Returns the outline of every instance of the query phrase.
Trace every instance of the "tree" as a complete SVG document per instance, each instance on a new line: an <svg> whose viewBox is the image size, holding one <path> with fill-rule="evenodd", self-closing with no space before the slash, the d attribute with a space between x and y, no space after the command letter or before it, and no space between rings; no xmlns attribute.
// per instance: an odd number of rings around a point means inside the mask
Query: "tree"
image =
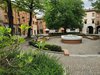
<svg viewBox="0 0 100 75"><path fill-rule="evenodd" d="M13 29L14 31L13 26L13 16L12 7L11 0L1 0L0 3L4 3L0 6L3 7L7 7L7 12L8 10L7 14L8 16L9 28L11 28L11 35L15 34L14 33Z"/></svg>
<svg viewBox="0 0 100 75"><path fill-rule="evenodd" d="M32 24L32 18L34 10L38 9L42 6L41 5L39 0L15 0L14 3L20 10L28 12L30 16L29 17L29 26L33 25ZM30 38L31 36L31 28L29 28L28 31L27 37Z"/></svg>
<svg viewBox="0 0 100 75"><path fill-rule="evenodd" d="M50 0L46 0L44 4L44 8L45 12L44 20L46 21L46 24L49 29L59 29L60 25L59 18L59 12L58 9L59 7L58 3L59 5L59 0L52 0L48 1Z"/></svg>
<svg viewBox="0 0 100 75"><path fill-rule="evenodd" d="M100 11L100 0L95 0L97 1L92 0L88 0L92 2L92 6L96 9Z"/></svg>
<svg viewBox="0 0 100 75"><path fill-rule="evenodd" d="M63 27L64 28L64 32L66 33L66 29L69 28L81 28L82 26L82 20L84 15L83 4L82 0L50 0L52 1L48 3L48 8L46 10L45 17L47 25L49 28L53 28L57 27L55 28ZM53 2L54 1L56 2Z"/></svg>

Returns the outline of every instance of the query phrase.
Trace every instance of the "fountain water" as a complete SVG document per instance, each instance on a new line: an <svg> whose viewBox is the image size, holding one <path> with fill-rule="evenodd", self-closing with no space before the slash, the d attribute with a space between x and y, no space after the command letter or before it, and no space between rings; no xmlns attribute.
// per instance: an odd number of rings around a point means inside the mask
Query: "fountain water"
<svg viewBox="0 0 100 75"><path fill-rule="evenodd" d="M64 43L73 44L77 44L82 43L82 37L81 36L73 35L62 35L61 37L61 41Z"/></svg>

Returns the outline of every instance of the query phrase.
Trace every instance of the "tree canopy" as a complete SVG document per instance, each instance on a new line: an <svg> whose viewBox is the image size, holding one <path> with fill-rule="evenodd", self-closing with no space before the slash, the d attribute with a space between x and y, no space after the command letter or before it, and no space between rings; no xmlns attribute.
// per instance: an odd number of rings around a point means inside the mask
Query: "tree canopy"
<svg viewBox="0 0 100 75"><path fill-rule="evenodd" d="M94 9L96 9L100 11L100 0L95 0L97 1L91 0L90 0L92 3L92 7L93 5Z"/></svg>
<svg viewBox="0 0 100 75"><path fill-rule="evenodd" d="M59 16L59 10L58 12L59 8L58 10L59 6L59 0L49 0L51 1L47 0L45 2L44 8L45 12L45 17L44 18L46 22L48 28L57 29L58 29L60 25L59 18L58 20Z"/></svg>
<svg viewBox="0 0 100 75"><path fill-rule="evenodd" d="M84 14L83 4L82 0L47 0L47 3L45 9L46 7L45 12L46 10L45 14L45 18L47 25L48 28L53 29L62 27L65 28L66 31L66 28L81 28L82 26L82 21Z"/></svg>

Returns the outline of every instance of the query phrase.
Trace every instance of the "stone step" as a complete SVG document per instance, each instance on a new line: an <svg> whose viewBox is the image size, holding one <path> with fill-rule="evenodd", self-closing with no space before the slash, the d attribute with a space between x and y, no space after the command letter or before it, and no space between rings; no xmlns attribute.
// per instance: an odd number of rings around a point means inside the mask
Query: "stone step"
<svg viewBox="0 0 100 75"><path fill-rule="evenodd" d="M100 55L96 54L98 55L82 55L70 54L71 57L100 57Z"/></svg>

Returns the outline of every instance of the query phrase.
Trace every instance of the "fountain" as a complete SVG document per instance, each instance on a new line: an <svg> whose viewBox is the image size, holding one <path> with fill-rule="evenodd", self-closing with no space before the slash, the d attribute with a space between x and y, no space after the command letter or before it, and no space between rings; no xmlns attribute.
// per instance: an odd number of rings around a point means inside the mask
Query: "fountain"
<svg viewBox="0 0 100 75"><path fill-rule="evenodd" d="M61 40L63 43L72 44L77 44L82 43L82 37L81 36L73 35L63 35L61 36Z"/></svg>

